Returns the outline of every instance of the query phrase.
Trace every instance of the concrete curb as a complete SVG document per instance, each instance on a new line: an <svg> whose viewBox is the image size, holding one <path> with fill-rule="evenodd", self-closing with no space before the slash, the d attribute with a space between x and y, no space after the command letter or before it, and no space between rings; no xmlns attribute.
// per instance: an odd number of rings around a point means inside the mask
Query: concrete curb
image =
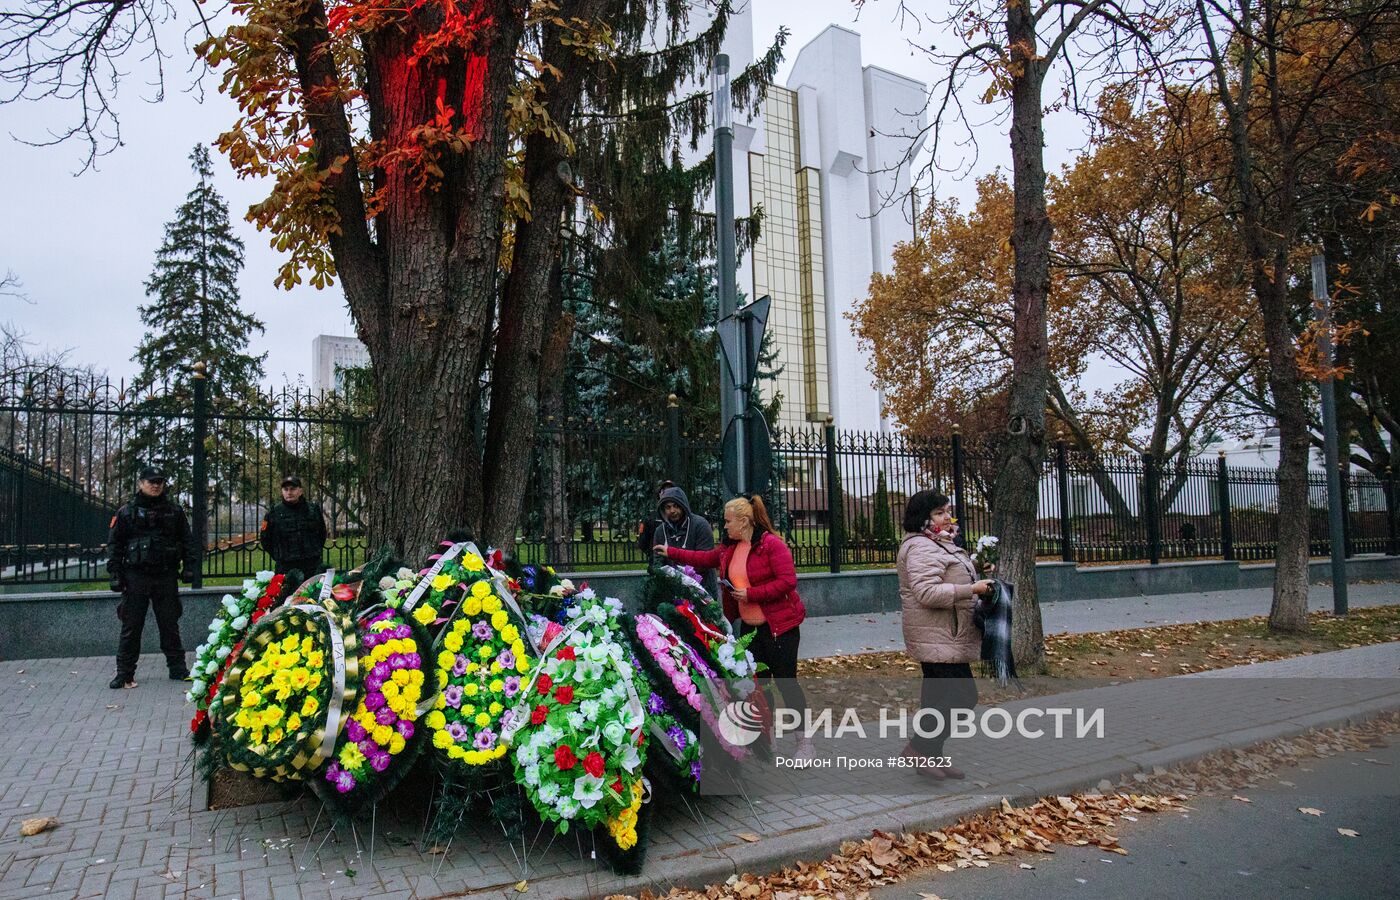
<svg viewBox="0 0 1400 900"><path fill-rule="evenodd" d="M671 887L700 888L708 884L722 883L731 875L744 872L770 873L801 860L817 861L839 850L843 842L865 840L875 829L892 833L937 830L965 817L995 809L1002 797L1019 806L1041 798L1092 789L1105 779L1114 782L1138 772L1152 774L1154 768L1189 763L1222 749L1238 749L1307 732L1358 724L1400 708L1400 697L1391 694L1296 718L1166 747L1129 757L1123 757L1051 773L1007 787L1020 790L950 796L943 802L926 800L863 818L786 832L752 843L739 843L718 848L724 859L709 859L698 865L694 854L649 861L644 875L620 878L602 872L553 878L529 883L530 897L601 897L614 893L637 894L644 888L663 893ZM459 897L520 897L512 887L493 886L450 896Z"/></svg>

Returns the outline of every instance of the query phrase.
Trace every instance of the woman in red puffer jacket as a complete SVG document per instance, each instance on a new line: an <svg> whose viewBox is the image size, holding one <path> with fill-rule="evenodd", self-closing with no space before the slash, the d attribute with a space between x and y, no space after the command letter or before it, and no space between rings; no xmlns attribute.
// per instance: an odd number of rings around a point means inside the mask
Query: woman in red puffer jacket
<svg viewBox="0 0 1400 900"><path fill-rule="evenodd" d="M761 497L731 499L724 507L724 537L719 548L708 550L690 550L658 545L654 550L677 562L698 569L717 569L721 580L722 601L727 618L740 620L740 633L757 632L750 645L754 658L768 667L768 676L778 680L786 705L801 712L806 710L805 696L796 680L801 625L807 611L796 589L797 579L792 553L775 530Z"/></svg>

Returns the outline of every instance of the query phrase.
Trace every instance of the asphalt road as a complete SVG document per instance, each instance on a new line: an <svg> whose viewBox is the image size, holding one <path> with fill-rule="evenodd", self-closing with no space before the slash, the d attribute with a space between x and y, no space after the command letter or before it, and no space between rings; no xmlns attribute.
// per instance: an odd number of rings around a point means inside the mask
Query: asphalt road
<svg viewBox="0 0 1400 900"><path fill-rule="evenodd" d="M1020 855L987 868L931 873L874 891L879 900L996 898L1000 900L1066 898L1077 900L1161 898L1400 898L1400 737L1390 736L1390 746L1308 762L1238 793L1253 802L1245 803L1221 795L1194 799L1189 812L1141 816L1137 823L1126 823L1117 835L1128 857L1089 848L1057 847L1055 855ZM1321 817L1300 813L1299 806L1322 810ZM1359 837L1339 835L1338 828L1355 830ZM1019 869L1021 862L1033 864L1035 869Z"/></svg>

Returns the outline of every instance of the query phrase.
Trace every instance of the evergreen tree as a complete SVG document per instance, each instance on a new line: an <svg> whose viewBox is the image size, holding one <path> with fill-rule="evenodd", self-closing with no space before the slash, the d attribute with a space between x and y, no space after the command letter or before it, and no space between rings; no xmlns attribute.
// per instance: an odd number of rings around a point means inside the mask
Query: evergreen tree
<svg viewBox="0 0 1400 900"><path fill-rule="evenodd" d="M263 323L241 309L237 278L243 266L243 243L231 230L227 204L214 187L212 163L207 148L198 144L189 156L197 181L166 230L145 292L152 301L138 309L148 330L132 359L141 365L137 383L144 389L128 461L130 467L151 463L166 467L181 491L189 489L193 448L194 364L205 362L209 411L254 404L265 355L252 356L247 351L251 333L263 331ZM234 492L237 472L210 472L211 483L222 485L222 492Z"/></svg>
<svg viewBox="0 0 1400 900"><path fill-rule="evenodd" d="M850 534L850 539L863 544L868 544L871 540L871 532L869 518L866 514L864 504L860 504L857 508Z"/></svg>
<svg viewBox="0 0 1400 900"><path fill-rule="evenodd" d="M893 543L895 536L894 525L885 472L881 468L878 473L876 490L874 498L873 517L873 536L877 546L883 547Z"/></svg>
<svg viewBox="0 0 1400 900"><path fill-rule="evenodd" d="M573 325L564 377L570 393L562 412L573 419L634 431L661 421L669 394L676 393L682 410L683 431L691 432L696 443L712 442L718 448L719 384L718 304L714 263L687 246L676 217L635 269L635 291L646 295L646 302L630 302L612 292L600 292L590 253L581 264L565 267L562 277L564 315ZM637 520L653 513L656 482L665 469L664 445L653 456L633 447L623 466L606 445L571 459L567 487L574 522L604 521L616 531L634 532ZM683 481L694 511L716 519L725 499L718 453L692 453ZM774 382L780 371L770 333L764 333L752 401L761 407L770 427L776 420L780 394L764 405L759 387ZM770 511L782 528L787 512L776 487L783 471L782 461L775 456Z"/></svg>

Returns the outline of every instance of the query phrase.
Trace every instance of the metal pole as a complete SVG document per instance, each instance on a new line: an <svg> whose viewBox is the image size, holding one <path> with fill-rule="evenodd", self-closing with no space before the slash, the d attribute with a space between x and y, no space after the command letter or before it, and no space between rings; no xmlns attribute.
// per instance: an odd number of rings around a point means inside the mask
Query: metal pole
<svg viewBox="0 0 1400 900"><path fill-rule="evenodd" d="M824 451L826 466L826 492L828 512L828 553L829 572L840 573L844 546L844 503L838 458L836 452L836 434L833 417L827 416L824 429Z"/></svg>
<svg viewBox="0 0 1400 900"><path fill-rule="evenodd" d="M202 573L207 536L207 510L208 488L206 443L207 433L207 375L205 362L199 361L194 364L193 383L193 406L192 519L193 535L199 554L192 580L192 587L198 589L202 587Z"/></svg>
<svg viewBox="0 0 1400 900"><path fill-rule="evenodd" d="M1232 561L1236 559L1232 526L1230 489L1225 451L1221 450L1218 455L1217 489L1220 518L1220 535L1222 559L1226 561Z"/></svg>
<svg viewBox="0 0 1400 900"><path fill-rule="evenodd" d="M1386 555L1394 556L1400 554L1400 534L1397 530L1397 513L1396 509L1397 495L1395 475L1391 466L1386 466L1383 487L1383 492L1385 503L1387 535Z"/></svg>
<svg viewBox="0 0 1400 900"><path fill-rule="evenodd" d="M954 517L960 522L956 543L960 546L965 546L965 530L968 525L965 497L964 460L964 450L959 426L955 423L951 439Z"/></svg>
<svg viewBox="0 0 1400 900"><path fill-rule="evenodd" d="M1320 385L1324 438L1324 454L1327 479L1329 521L1329 539L1335 615L1342 616L1348 612L1347 583L1345 556L1345 528L1339 464L1339 448L1333 375L1327 370L1320 381ZM1333 352L1330 337L1331 326L1324 255L1318 254L1312 257L1311 263L1314 319L1320 324L1318 349L1324 366L1328 369L1333 365Z"/></svg>
<svg viewBox="0 0 1400 900"><path fill-rule="evenodd" d="M720 327L741 327L734 315L738 305L736 274L737 268L734 217L734 191L732 153L733 135L728 54L717 54L714 60L714 84L713 107L714 118L715 194L717 229L717 290L720 321L729 323ZM740 385L747 379L741 370L738 380L722 362L721 367L721 437L733 421L737 439L736 481L741 492L746 492L748 485L746 436L743 415L748 405ZM740 369L746 366L746 359L738 362Z"/></svg>
<svg viewBox="0 0 1400 900"><path fill-rule="evenodd" d="M1061 555L1063 562L1075 562L1072 527L1067 450L1065 441L1058 441L1056 447L1056 461L1060 530Z"/></svg>

